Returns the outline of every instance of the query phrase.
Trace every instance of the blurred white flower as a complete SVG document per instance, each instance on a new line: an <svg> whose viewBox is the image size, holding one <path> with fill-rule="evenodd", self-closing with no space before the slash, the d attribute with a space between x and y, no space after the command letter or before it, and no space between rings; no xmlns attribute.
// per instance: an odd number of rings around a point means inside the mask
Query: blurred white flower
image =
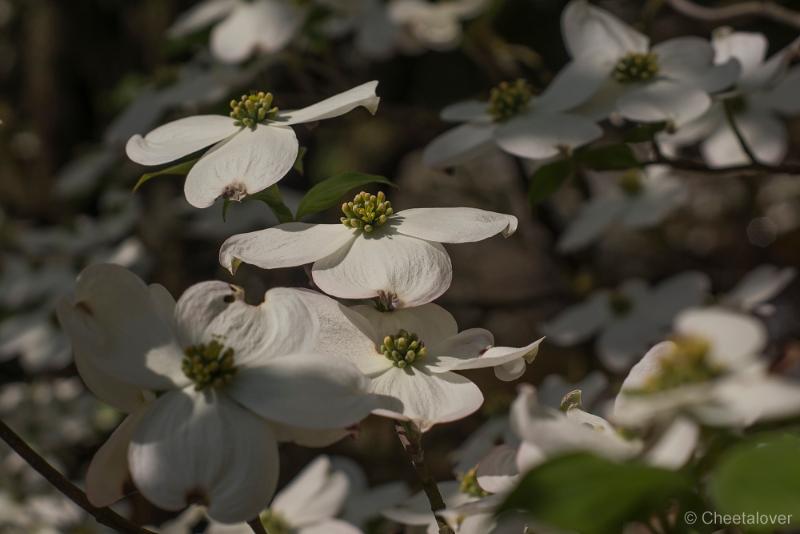
<svg viewBox="0 0 800 534"><path fill-rule="evenodd" d="M390 0L387 7L390 21L397 29L395 36L400 48L409 53L421 52L427 49L438 51L452 50L460 44L462 37L462 22L478 15L489 5L488 0L452 0L444 2L425 0Z"/></svg>
<svg viewBox="0 0 800 534"><path fill-rule="evenodd" d="M434 139L425 149L423 159L426 165L437 167L446 167L461 164L486 153L487 149L495 146L512 155L535 160L550 158L571 150L601 137L603 132L592 120L565 112L583 102L584 96L562 85L559 77L539 96L534 96L531 87L523 79L512 83L505 82L494 88L488 102L472 100L458 103L445 108L441 114L441 119L447 122L465 122Z"/></svg>
<svg viewBox="0 0 800 534"><path fill-rule="evenodd" d="M686 310L675 319L673 341L665 341L653 347L631 371L624 381L613 410L613 419L627 426L642 426L674 416L678 412L691 414L707 425L745 427L757 422L793 416L800 413L800 385L782 377L770 375L765 363L758 359L767 342L766 332L761 323L749 316L718 308Z"/></svg>
<svg viewBox="0 0 800 534"><path fill-rule="evenodd" d="M418 492L404 502L383 511L385 517L397 523L410 527L424 527L428 533L438 533L439 529L434 516L431 510L431 506L424 492ZM462 491L462 484L457 481L445 481L438 484L439 490L448 509L456 509L460 506L480 499L479 495L472 495ZM476 519L472 519L467 523L465 532L470 534L487 533L487 529L476 531L471 523L480 523L483 527L483 520L487 518L486 514L482 514ZM457 533L462 534L460 528ZM465 528L462 523L461 528Z"/></svg>
<svg viewBox="0 0 800 534"><path fill-rule="evenodd" d="M210 518L227 523L249 520L261 511L277 485L278 457L275 432L269 422L321 429L353 425L381 404L365 392L366 380L349 363L310 352L318 329L318 321L296 295L296 289L272 289L259 307L244 303L242 290L221 282L207 282L191 286L176 303L162 285L147 286L131 272L113 265L94 265L79 275L74 297L61 300L58 310L59 320L70 337L81 377L101 399L132 413L92 461L96 471L105 466L102 488L87 489L92 502L107 504L120 497L127 464L136 487L151 501L166 510L178 510L196 501L207 505ZM157 399L144 404L140 390L164 392Z"/></svg>
<svg viewBox="0 0 800 534"><path fill-rule="evenodd" d="M387 308L416 306L430 302L440 296L449 288L452 277L452 266L449 256L441 243L461 243L481 241L497 234L507 237L516 231L517 217L473 208L417 208L395 212L382 192L372 196L363 192L342 206L341 224L312 224L297 222L281 224L269 229L232 236L224 242L220 250L220 264L233 272L241 261L267 269L301 265L313 263L312 274L315 284L326 293L340 298L361 299L379 297Z"/></svg>
<svg viewBox="0 0 800 534"><path fill-rule="evenodd" d="M204 0L183 14L169 30L169 35L174 38L182 37L207 27L213 25L210 38L210 48L215 57L224 62L238 63L247 59L255 52L267 54L274 53L286 47L302 26L308 10L302 3L289 0Z"/></svg>
<svg viewBox="0 0 800 534"><path fill-rule="evenodd" d="M675 275L657 284L652 288L640 279L629 279L616 290L612 291L604 289L595 291L583 302L566 309L551 320L540 326L539 330L552 342L558 345L569 346L584 342L599 333L595 347L603 364L614 372L624 372L651 346L669 332L674 316L682 310L702 304L709 297L710 281L703 273L689 271Z"/></svg>
<svg viewBox="0 0 800 534"><path fill-rule="evenodd" d="M214 115L203 115L188 117L162 125L144 136L136 135L130 138L126 146L128 157L139 164L151 166L168 163L213 145L194 165L187 175L184 190L187 199L193 206L201 208L210 207L219 196L232 200L240 200L249 194L254 194L278 182L294 165L298 152L298 141L291 125L312 122L342 115L358 107L364 107L375 114L380 98L374 93L378 83L374 80L302 109L293 111L280 111L272 105L272 94L261 92L232 101L230 116Z"/></svg>
<svg viewBox="0 0 800 534"><path fill-rule="evenodd" d="M405 482L390 482L374 486L369 486L365 472L359 464L347 457L332 457L332 464L334 469L344 474L349 479L349 491L340 515L343 520L366 530L370 521L380 517L382 510L396 505L406 500L409 496L409 490Z"/></svg>
<svg viewBox="0 0 800 534"><path fill-rule="evenodd" d="M590 407L594 405L608 385L608 379L601 371L592 371L579 381L574 383L568 382L561 375L555 374L550 374L545 377L537 390L538 394L538 399L541 404L553 408L559 408L563 397L568 393L575 390L580 390L582 393L582 402L584 406Z"/></svg>
<svg viewBox="0 0 800 534"><path fill-rule="evenodd" d="M671 167L659 166L648 166L643 170L633 169L617 176L617 186L605 192L592 197L580 210L558 240L558 249L562 252L573 252L586 246L597 239L614 224L619 224L632 229L650 228L659 224L678 208L686 203L689 197L686 185L676 177Z"/></svg>
<svg viewBox="0 0 800 534"><path fill-rule="evenodd" d="M747 144L761 163L778 164L786 157L789 141L787 129L782 118L800 114L800 105L796 96L800 91L800 67L789 68L790 63L800 47L800 38L766 60L768 41L761 33L735 32L726 27L715 32L712 40L715 52L715 61L719 65L736 59L741 66L741 76L731 92L723 96L732 112L735 123ZM718 168L749 163L748 157L742 148L726 116L724 102L716 102L703 116L679 129L674 135L660 135L659 140L670 150L677 146L692 145L699 142L702 155L710 167Z"/></svg>
<svg viewBox="0 0 800 534"><path fill-rule="evenodd" d="M644 122L668 121L679 126L702 115L712 103L708 93L724 89L736 80L740 70L738 61L732 60L719 65L714 64L714 50L708 41L695 37L680 37L651 46L648 38L606 11L591 5L585 0L572 0L562 13L562 34L568 51L573 59L559 74L585 100L592 97L579 111L601 120L615 111L630 120Z"/></svg>
<svg viewBox="0 0 800 534"><path fill-rule="evenodd" d="M779 268L772 265L760 265L745 275L733 288L720 298L720 304L738 309L744 312L760 311L764 304L784 290L796 278L797 270L792 267Z"/></svg>

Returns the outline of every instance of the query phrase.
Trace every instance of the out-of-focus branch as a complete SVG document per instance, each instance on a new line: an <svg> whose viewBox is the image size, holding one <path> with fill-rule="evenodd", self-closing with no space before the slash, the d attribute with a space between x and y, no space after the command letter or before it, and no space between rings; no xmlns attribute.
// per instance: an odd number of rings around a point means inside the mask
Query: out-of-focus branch
<svg viewBox="0 0 800 534"><path fill-rule="evenodd" d="M800 13L771 1L744 1L730 5L711 7L699 5L690 0L666 0L667 4L675 10L688 17L711 22L721 23L733 19L750 16L757 16L767 18L779 23L785 24L800 29Z"/></svg>
<svg viewBox="0 0 800 534"><path fill-rule="evenodd" d="M83 491L73 484L52 466L26 443L18 434L0 419L0 438L4 441L34 469L59 491L89 514L94 517L97 522L123 533L138 534L154 534L153 532L136 525L107 507L101 508L96 507L91 504Z"/></svg>
<svg viewBox="0 0 800 534"><path fill-rule="evenodd" d="M667 165L675 169L695 172L700 173L720 175L745 174L781 174L800 175L800 164L787 163L775 165L769 165L756 162L752 163L718 168L712 168L702 162L681 158L668 158L662 155L658 155L651 160L640 163L645 166L654 165Z"/></svg>
<svg viewBox="0 0 800 534"><path fill-rule="evenodd" d="M260 519L257 517L247 522L254 534L270 534L263 525Z"/></svg>

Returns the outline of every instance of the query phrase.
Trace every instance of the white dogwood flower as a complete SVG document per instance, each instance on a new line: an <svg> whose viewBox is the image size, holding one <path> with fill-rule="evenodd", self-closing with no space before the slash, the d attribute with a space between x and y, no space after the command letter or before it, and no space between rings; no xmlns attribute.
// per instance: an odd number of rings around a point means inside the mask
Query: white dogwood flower
<svg viewBox="0 0 800 534"><path fill-rule="evenodd" d="M795 41L766 60L768 45L766 37L761 33L733 32L726 28L716 31L712 41L716 53L715 60L719 64L735 59L741 66L741 76L731 92L723 96L732 113L736 125L748 146L761 163L778 164L786 157L789 144L789 137L783 118L797 115L800 111L797 95L800 91L800 67L789 68L789 64L800 46L800 40ZM725 103L717 101L703 116L681 128L673 135L661 135L660 139L667 147L690 145L700 142L700 149L704 159L711 167L718 168L748 163L749 159L740 144L726 116Z"/></svg>
<svg viewBox="0 0 800 534"><path fill-rule="evenodd" d="M765 303L779 294L795 279L797 272L796 268L790 267L781 268L766 264L757 267L746 274L742 278L733 288L720 298L720 304L746 312L760 311L765 307Z"/></svg>
<svg viewBox="0 0 800 534"><path fill-rule="evenodd" d="M623 384L614 406L613 420L628 426L643 426L670 417L679 412L691 414L705 424L720 426L746 427L758 421L771 420L794 416L800 412L800 385L782 377L770 375L765 363L758 359L766 344L766 331L760 322L749 316L719 308L686 310L676 318L673 339L654 346L630 372Z"/></svg>
<svg viewBox="0 0 800 534"><path fill-rule="evenodd" d="M509 154L534 160L551 158L602 137L602 130L593 121L577 115L564 113L583 102L585 98L566 87L558 76L541 96L534 96L532 88L526 81L504 82L493 89L488 102L472 100L458 103L445 108L441 114L442 121L451 122L465 122L434 139L425 149L423 156L425 164L435 167L446 167L463 163L483 154L488 148L495 145Z"/></svg>
<svg viewBox="0 0 800 534"><path fill-rule="evenodd" d="M387 6L389 19L396 28L395 37L399 46L407 52L420 52L427 49L441 51L451 50L457 47L462 37L462 22L478 15L488 4L488 0L454 0L446 2L436 2L428 0L391 0Z"/></svg>
<svg viewBox="0 0 800 534"><path fill-rule="evenodd" d="M308 10L299 2L288 0L204 0L182 15L169 30L170 37L182 37L207 27L213 25L210 37L210 48L215 57L224 62L231 63L238 63L247 59L255 52L267 54L274 53L286 47L302 26Z"/></svg>
<svg viewBox="0 0 800 534"><path fill-rule="evenodd" d="M701 305L709 295L710 281L703 273L689 271L670 277L651 288L641 279L632 279L625 282L617 289L612 291L604 289L595 291L583 302L568 308L538 328L553 343L563 346L571 346L585 341L599 333L595 346L603 365L616 372L626 372L647 349L669 332L674 316L682 310Z"/></svg>
<svg viewBox="0 0 800 534"><path fill-rule="evenodd" d="M588 245L604 233L608 228L617 223L632 229L642 229L656 226L688 200L688 190L685 184L675 176L669 166L648 166L645 170L633 169L618 175L617 186L593 197L584 205L559 238L558 249L562 252L574 252Z"/></svg>
<svg viewBox="0 0 800 534"><path fill-rule="evenodd" d="M349 481L349 490L340 515L342 519L360 528L365 531L369 529L369 524L381 515L381 511L404 501L409 497L409 490L405 482L393 481L377 485L370 486L364 469L355 461L346 457L339 456L331 458L334 469L345 474Z"/></svg>
<svg viewBox="0 0 800 534"><path fill-rule="evenodd" d="M131 414L101 451L109 470L108 481L119 480L125 469L125 457L133 482L148 500L167 510L179 510L192 503L204 503L212 519L226 523L250 520L262 510L277 485L278 457L275 431L271 423L315 429L341 428L357 422L381 404L365 392L367 380L356 369L343 360L325 357L311 351L319 328L319 320L296 295L296 290L276 288L267 292L265 302L256 307L245 303L240 289L221 282L205 282L190 287L176 303L162 285L147 286L130 271L111 265L93 265L79 276L74 295L59 304L59 318L71 339L82 376L93 391ZM142 390L161 393L153 401L143 402Z"/></svg>
<svg viewBox="0 0 800 534"><path fill-rule="evenodd" d="M291 125L317 121L342 115L358 107L364 107L374 114L379 104L379 97L374 93L378 82L371 81L302 109L291 111L280 111L273 104L273 94L260 92L230 102L230 116L214 115L201 115L184 118L160 126L143 137L139 135L132 136L125 147L128 157L136 163L151 166L168 163L213 145L194 165L187 175L184 190L187 201L195 207L210 207L219 196L231 200L241 200L247 195L256 193L278 182L293 166L297 157L299 144Z"/></svg>
<svg viewBox="0 0 800 534"><path fill-rule="evenodd" d="M498 234L508 237L517 229L517 219L513 216L472 208L416 208L396 212L382 192L372 196L362 191L353 200L342 205L341 223L331 224L285 223L264 230L231 236L222 244L219 257L221 265L234 272L239 263L243 262L267 269L295 266L313 263L312 274L315 284L326 293L340 298L359 299L379 297L387 308L416 306L430 302L441 295L449 288L452 277L452 266L449 256L441 243L462 243L479 241Z"/></svg>
<svg viewBox="0 0 800 534"><path fill-rule="evenodd" d="M708 93L721 90L734 82L739 72L738 63L734 60L715 66L713 48L706 40L695 37L680 37L651 46L648 38L606 11L591 5L585 0L572 0L562 13L562 34L572 60L560 73L584 99L593 97L579 110L600 120L614 111L633 121L648 122L668 121L676 125L681 125L703 114L712 103Z"/></svg>

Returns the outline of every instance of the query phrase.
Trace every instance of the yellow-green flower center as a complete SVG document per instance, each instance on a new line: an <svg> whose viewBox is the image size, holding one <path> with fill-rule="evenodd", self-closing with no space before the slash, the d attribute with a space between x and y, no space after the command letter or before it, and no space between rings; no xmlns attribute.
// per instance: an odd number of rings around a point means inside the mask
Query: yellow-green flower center
<svg viewBox="0 0 800 534"><path fill-rule="evenodd" d="M651 53L632 53L627 54L618 61L614 68L612 75L615 80L620 83L625 84L648 81L655 77L659 71L658 55Z"/></svg>
<svg viewBox="0 0 800 534"><path fill-rule="evenodd" d="M291 534L292 530L291 526L280 514L268 509L260 514L259 518L266 531L270 534Z"/></svg>
<svg viewBox="0 0 800 534"><path fill-rule="evenodd" d="M632 169L626 172L625 172L618 177L617 182L618 187L626 194L632 196L639 194L643 189L644 185L643 184L642 173L637 169Z"/></svg>
<svg viewBox="0 0 800 534"><path fill-rule="evenodd" d="M526 108L533 95L532 89L529 83L522 79L518 79L513 82L502 82L491 90L488 107L487 111L495 121L504 121L518 114Z"/></svg>
<svg viewBox="0 0 800 534"><path fill-rule="evenodd" d="M384 356L390 360L395 367L403 368L423 358L427 355L427 348L423 342L419 340L418 336L403 329L401 329L397 334L385 336L379 350Z"/></svg>
<svg viewBox="0 0 800 534"><path fill-rule="evenodd" d="M342 204L341 209L344 215L340 220L342 224L350 228L362 230L367 233L371 232L376 228L385 224L389 218L394 212L390 201L387 200L385 195L381 190L375 195L362 191L355 196L353 200Z"/></svg>
<svg viewBox="0 0 800 534"><path fill-rule="evenodd" d="M679 386L702 383L720 376L726 371L722 366L712 360L709 355L710 344L706 340L695 337L681 337L674 339L675 347L672 352L661 359L657 372L646 381L640 391L644 393L653 393L673 389Z"/></svg>
<svg viewBox="0 0 800 534"><path fill-rule="evenodd" d="M614 291L609 294L608 304L612 312L616 316L621 317L626 315L633 309L633 302L629 297L620 291Z"/></svg>
<svg viewBox="0 0 800 534"><path fill-rule="evenodd" d="M209 343L191 346L185 349L182 364L183 373L195 384L195 389L199 391L210 388L219 389L230 383L237 372L234 359L234 350L223 346L216 339Z"/></svg>
<svg viewBox="0 0 800 534"><path fill-rule="evenodd" d="M231 109L229 116L233 119L236 126L245 127L255 129L257 125L268 119L273 119L277 114L279 108L272 106L273 100L273 95L264 91L241 96L239 100L231 100L229 105Z"/></svg>
<svg viewBox="0 0 800 534"><path fill-rule="evenodd" d="M479 485L477 474L477 468L473 468L460 476L460 484L459 488L461 493L469 496L481 498L490 494Z"/></svg>

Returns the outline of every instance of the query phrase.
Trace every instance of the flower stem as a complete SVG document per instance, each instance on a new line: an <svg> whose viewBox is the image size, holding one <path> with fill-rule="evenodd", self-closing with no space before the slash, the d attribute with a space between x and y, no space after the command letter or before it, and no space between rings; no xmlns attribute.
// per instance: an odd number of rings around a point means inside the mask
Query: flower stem
<svg viewBox="0 0 800 534"><path fill-rule="evenodd" d="M439 534L455 534L438 512L446 508L446 505L436 483L431 474L424 458L424 451L422 445L422 434L414 423L409 422L395 421L395 430L415 472L422 485L439 528Z"/></svg>
<svg viewBox="0 0 800 534"><path fill-rule="evenodd" d="M723 100L723 105L726 119L742 149L752 164L758 164L759 160L748 144L737 124L734 114L733 104L732 104L731 100Z"/></svg>
<svg viewBox="0 0 800 534"><path fill-rule="evenodd" d="M35 470L59 491L92 516L100 523L119 532L135 534L154 534L153 532L136 525L107 507L99 508L92 505L84 492L73 484L53 467L41 456L35 451L12 429L0 419L0 438L4 441Z"/></svg>
<svg viewBox="0 0 800 534"><path fill-rule="evenodd" d="M257 518L252 519L247 523L255 534L270 534L264 526L259 517L255 517Z"/></svg>

